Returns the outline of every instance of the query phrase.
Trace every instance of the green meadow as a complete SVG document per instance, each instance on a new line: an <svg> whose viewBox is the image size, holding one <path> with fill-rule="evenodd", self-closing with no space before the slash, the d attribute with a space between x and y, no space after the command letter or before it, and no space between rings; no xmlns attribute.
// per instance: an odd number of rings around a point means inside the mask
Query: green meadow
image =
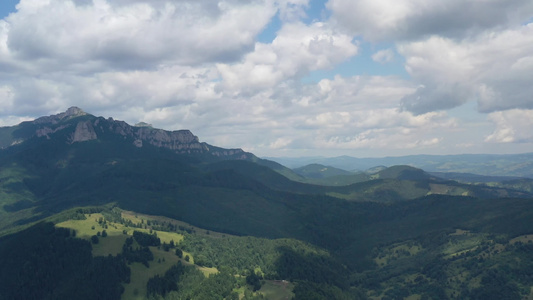
<svg viewBox="0 0 533 300"><path fill-rule="evenodd" d="M284 280L266 280L259 291L263 296L264 294L265 299L274 300L282 300L291 299L295 296L293 292L294 284Z"/></svg>
<svg viewBox="0 0 533 300"><path fill-rule="evenodd" d="M91 214L85 214L86 220L69 220L56 224L56 226L70 229L76 231L76 237L89 240L94 235L100 234L99 241L97 244L93 244L93 256L103 256L120 254L126 239L132 235L134 231L138 231L146 233L154 233L160 238L161 242L169 244L172 241L177 244L183 239L183 235L177 233L138 228L129 227L117 222L112 222L106 219L102 213L95 213ZM131 272L131 279L130 283L124 285L125 290L122 296L123 299L145 299L146 293L146 285L149 279L157 275L163 275L169 268L181 260L176 255L173 248L166 252L160 247L150 247L155 259L149 263L149 269L140 263L134 263L130 264ZM139 224L142 219L124 212L123 218L127 220L138 221ZM206 274L212 274L218 271L213 268L207 268L197 267ZM193 264L194 260L191 254L187 252L183 252L183 258L187 255L190 257L190 262L181 261L187 264ZM104 229L107 234L106 238L101 236ZM151 219L144 215L146 221ZM138 246L135 241L133 246Z"/></svg>

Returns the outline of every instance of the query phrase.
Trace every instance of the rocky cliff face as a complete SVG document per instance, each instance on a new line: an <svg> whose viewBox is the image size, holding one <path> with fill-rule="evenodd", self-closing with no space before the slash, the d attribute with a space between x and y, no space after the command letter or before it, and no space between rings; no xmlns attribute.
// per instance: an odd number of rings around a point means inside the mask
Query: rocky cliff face
<svg viewBox="0 0 533 300"><path fill-rule="evenodd" d="M159 129L154 129L146 127L140 127L142 128L137 128L136 137L140 140L148 143L157 147L161 147L171 149L179 152L183 150L204 152L209 150L205 144L200 143L198 137L194 136L189 130L182 130L169 132Z"/></svg>
<svg viewBox="0 0 533 300"><path fill-rule="evenodd" d="M198 137L188 130L168 131L154 128L149 124L141 123L137 126L132 126L123 121L115 120L111 118L96 117L86 113L78 107L71 107L66 112L50 116L41 117L31 122L25 122L25 126L35 126L34 133L26 136L20 140L27 140L33 136L51 139L53 134L66 130L70 130L66 142L70 144L84 142L99 139L99 136L109 136L109 134L120 136L122 140L130 141L136 147L143 147L147 145L169 149L180 154L203 154L207 153L220 158L229 157L236 159L247 159L253 157L253 154L247 153L240 149L223 149L211 146L205 143L199 141ZM84 116L76 123L76 118Z"/></svg>
<svg viewBox="0 0 533 300"><path fill-rule="evenodd" d="M198 137L192 134L189 130L167 131L146 126L136 127L138 126L131 126L125 122L121 121L117 121L110 118L106 120L99 118L94 121L95 127L100 126L101 129L107 128L108 130L125 138L133 139L133 144L137 147L142 147L147 144L172 150L178 153L202 153L210 151L206 143L200 143Z"/></svg>
<svg viewBox="0 0 533 300"><path fill-rule="evenodd" d="M97 139L97 135L90 121L86 121L84 122L80 122L78 123L74 132L72 135L71 140L72 138L71 143L78 142L82 142Z"/></svg>

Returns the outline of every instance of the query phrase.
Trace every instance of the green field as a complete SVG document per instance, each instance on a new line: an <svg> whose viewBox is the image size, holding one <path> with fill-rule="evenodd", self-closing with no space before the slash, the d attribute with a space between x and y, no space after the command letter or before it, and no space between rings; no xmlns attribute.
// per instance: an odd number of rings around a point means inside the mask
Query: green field
<svg viewBox="0 0 533 300"><path fill-rule="evenodd" d="M120 253L122 249L122 246L127 237L132 235L134 230L146 233L150 233L150 229L128 227L119 223L107 221L101 213L96 213L92 214L85 214L86 220L70 220L59 223L55 226L73 229L76 231L76 236L80 238L88 239L92 236L105 230L109 236L100 238L100 242L93 246L93 255L97 256L101 255L105 256L110 254L115 255ZM162 243L169 243L173 241L178 244L183 238L183 235L176 233L152 230L160 239ZM106 224L99 223L100 219L104 219ZM129 217L125 213L125 219ZM127 234L123 234L125 230Z"/></svg>
<svg viewBox="0 0 533 300"><path fill-rule="evenodd" d="M131 271L131 280L129 284L124 285L125 289L121 299L145 299L146 293L146 285L149 279L157 275L163 275L169 268L180 260L173 252L167 252L157 249L157 247L150 247L150 249L154 255L154 260L149 263L150 268L146 268L142 263L133 263L130 265ZM183 261L181 262L185 263L187 262Z"/></svg>
<svg viewBox="0 0 533 300"><path fill-rule="evenodd" d="M265 299L274 300L282 300L291 299L295 296L292 291L295 285L291 283L284 280L266 280L258 292L264 295Z"/></svg>
<svg viewBox="0 0 533 300"><path fill-rule="evenodd" d="M125 241L135 231L150 233L150 229L128 227L120 223L108 221L102 213L94 213L92 214L85 214L86 220L69 220L56 224L57 227L69 228L76 231L76 237L88 240L99 232L106 230L108 237L99 237L99 244L93 244L93 256L103 256L120 254ZM149 269L140 263L133 263L130 265L131 271L131 279L130 283L124 285L125 289L122 299L144 299L146 294L146 285L149 279L157 275L163 275L169 268L180 260L175 254L173 249L167 252L157 247L149 247L154 256L154 260L149 263ZM183 235L177 233L151 230L160 238L161 242L169 243L173 241L178 244L183 238ZM216 268L197 267L206 275L218 272ZM123 218L141 222L141 218L124 212ZM191 258L189 263L182 259L183 264L193 264L194 260L191 254L187 252L183 252L183 258L187 255ZM157 217L143 215L144 220L153 220Z"/></svg>

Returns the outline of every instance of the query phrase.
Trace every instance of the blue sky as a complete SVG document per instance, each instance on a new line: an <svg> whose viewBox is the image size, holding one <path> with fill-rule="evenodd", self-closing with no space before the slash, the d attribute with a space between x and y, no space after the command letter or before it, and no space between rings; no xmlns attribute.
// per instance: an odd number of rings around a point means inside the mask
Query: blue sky
<svg viewBox="0 0 533 300"><path fill-rule="evenodd" d="M0 126L15 125L22 121L63 111L73 105L93 114L123 120L129 123L144 121L167 130L189 129L203 141L226 148L241 148L261 156L390 156L414 154L519 153L533 151L533 89L528 78L533 78L533 2L524 0L508 1L433 0L297 0L137 1L84 0L20 1L3 0L0 4Z"/></svg>
<svg viewBox="0 0 533 300"><path fill-rule="evenodd" d="M15 5L20 1L16 0L3 0L0 4L0 18L5 18L8 14L16 11Z"/></svg>

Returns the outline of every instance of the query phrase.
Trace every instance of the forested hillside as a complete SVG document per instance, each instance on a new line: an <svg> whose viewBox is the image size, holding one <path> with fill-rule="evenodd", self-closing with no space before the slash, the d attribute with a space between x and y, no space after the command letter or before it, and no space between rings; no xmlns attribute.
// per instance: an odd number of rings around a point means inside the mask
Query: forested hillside
<svg viewBox="0 0 533 300"><path fill-rule="evenodd" d="M528 179L479 182L457 181L405 165L380 168L368 173L347 174L336 170L321 178L312 172L325 169L322 165L298 174L276 163L260 159L239 149L223 149L202 143L188 131L167 132L157 129L132 127L123 122L99 118L75 110L11 128L1 128L4 148L0 150L0 256L2 260L0 299L29 299L40 293L46 299L99 298L103 293L110 299L261 299L367 299L399 299L412 295L428 299L501 299L503 293L509 300L528 297L533 280L528 270L533 232L533 197ZM74 282L85 281L87 286L76 290ZM32 290L20 292L23 286L33 284Z"/></svg>

